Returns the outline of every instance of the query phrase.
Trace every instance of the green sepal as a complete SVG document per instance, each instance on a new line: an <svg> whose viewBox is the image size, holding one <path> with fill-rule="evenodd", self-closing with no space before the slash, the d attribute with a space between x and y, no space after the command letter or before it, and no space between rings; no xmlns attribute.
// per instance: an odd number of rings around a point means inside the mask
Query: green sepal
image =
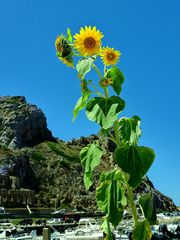
<svg viewBox="0 0 180 240"><path fill-rule="evenodd" d="M72 43L73 39L70 28L67 28L67 40Z"/></svg>
<svg viewBox="0 0 180 240"><path fill-rule="evenodd" d="M129 144L136 145L138 144L138 140L141 135L140 122L140 118L138 116L134 116L131 118L121 118L119 121L119 125L118 129L120 140L122 144Z"/></svg>
<svg viewBox="0 0 180 240"><path fill-rule="evenodd" d="M83 148L82 149L80 152L81 165L83 166L84 170L84 183L87 190L91 187L93 183L92 180L92 173L95 167L96 167L100 164L100 160L102 156L103 152L99 145L98 141L95 142Z"/></svg>
<svg viewBox="0 0 180 240"><path fill-rule="evenodd" d="M84 107L85 109L86 103L91 93L88 89L87 91L83 92L82 96L80 97L76 103L76 104L73 110L73 121L75 120L80 110L81 111Z"/></svg>
<svg viewBox="0 0 180 240"><path fill-rule="evenodd" d="M124 145L120 147L117 147L114 153L114 157L119 167L125 172L129 174L129 178L128 182L131 187L136 188L140 183L143 177L147 172L154 161L155 155L154 151L150 148L149 148L142 146Z"/></svg>
<svg viewBox="0 0 180 240"><path fill-rule="evenodd" d="M146 219L142 221L139 221L135 226L133 230L132 239L137 240L151 240L152 234L151 228L147 220Z"/></svg>
<svg viewBox="0 0 180 240"><path fill-rule="evenodd" d="M96 97L92 98L86 105L86 113L87 117L89 120L97 122L102 128L107 129L111 127L114 122L117 118L119 113L123 110L125 106L125 102L120 97L116 96L113 96L109 98Z"/></svg>
<svg viewBox="0 0 180 240"><path fill-rule="evenodd" d="M114 83L110 86L112 86L114 91L119 95L122 89L122 85L124 81L124 77L122 71L121 73L120 69L115 66L114 66L108 70L105 75L106 78L111 78L113 82Z"/></svg>
<svg viewBox="0 0 180 240"><path fill-rule="evenodd" d="M107 217L108 221L112 223L115 228L118 225L121 220L123 216L124 207L126 206L127 202L127 200L125 196L125 190L122 184L123 180L120 170L114 169L114 170L104 173L102 173L100 180L100 184L96 189L96 196L97 204L101 210L105 212Z"/></svg>
<svg viewBox="0 0 180 240"><path fill-rule="evenodd" d="M145 217L148 221L150 225L154 225L157 224L156 210L155 201L153 193L147 193L149 194L145 194L139 199L139 203L141 206Z"/></svg>
<svg viewBox="0 0 180 240"><path fill-rule="evenodd" d="M79 60L76 66L76 70L77 70L82 79L84 79L85 75L90 71L93 63L95 59L92 57L87 57L89 58L84 58Z"/></svg>

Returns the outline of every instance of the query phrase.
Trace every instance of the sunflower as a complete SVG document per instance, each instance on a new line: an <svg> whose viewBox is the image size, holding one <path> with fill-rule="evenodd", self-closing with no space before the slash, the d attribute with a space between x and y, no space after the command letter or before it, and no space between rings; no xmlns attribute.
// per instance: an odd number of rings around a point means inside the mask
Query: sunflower
<svg viewBox="0 0 180 240"><path fill-rule="evenodd" d="M70 67L74 67L73 60L73 52L71 47L68 43L65 37L62 34L60 37L60 35L56 38L55 42L55 46L57 53L56 53L58 58L65 64Z"/></svg>
<svg viewBox="0 0 180 240"><path fill-rule="evenodd" d="M75 34L74 39L75 37L74 46L78 52L84 56L87 56L98 55L100 51L101 43L101 38L103 38L103 37L102 33L98 30L97 31L95 25L93 28L85 26L85 28L81 28L79 34Z"/></svg>
<svg viewBox="0 0 180 240"><path fill-rule="evenodd" d="M70 55L73 55L72 47L69 44L66 38L62 35L60 37L60 35L56 38L55 42L55 46L56 50L62 57L66 57Z"/></svg>
<svg viewBox="0 0 180 240"><path fill-rule="evenodd" d="M121 54L119 51L115 50L113 49L115 48L112 48L106 47L102 49L101 52L101 58L104 64L108 66L111 65L115 65L118 61Z"/></svg>

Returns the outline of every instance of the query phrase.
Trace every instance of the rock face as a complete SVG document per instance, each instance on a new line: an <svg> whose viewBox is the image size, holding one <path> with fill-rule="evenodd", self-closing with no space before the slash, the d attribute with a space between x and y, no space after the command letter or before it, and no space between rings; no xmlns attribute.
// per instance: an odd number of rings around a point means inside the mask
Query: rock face
<svg viewBox="0 0 180 240"><path fill-rule="evenodd" d="M53 139L51 132L47 128L46 118L43 112L34 105L28 104L27 105L25 97L19 96L15 97L11 97L7 96L8 97L0 97L0 144L8 147L12 149L23 148L21 147L31 146L35 145L46 140L52 141Z"/></svg>
<svg viewBox="0 0 180 240"><path fill-rule="evenodd" d="M101 140L101 136L93 134L89 137L83 137L66 142L53 138L52 134L47 128L46 118L43 112L35 106L27 103L24 97L0 97L0 190L0 204L11 207L13 202L15 207L25 204L31 204L40 207L54 207L56 202L56 207L68 207L80 209L85 209L93 211L97 210L95 195L95 189L98 184L99 175L102 170L105 170L103 165L98 167L93 174L94 184L87 192L83 182L83 170L80 163L79 154L81 148L98 139L102 145L104 149L108 150L107 154L103 156L109 169L115 165L112 155L114 147L111 143ZM171 199L165 196L157 190L154 187L148 178L145 178L146 184L142 183L137 190L136 197L140 193L145 193L150 189L154 194L156 201L157 208L168 211L176 210L176 207Z"/></svg>

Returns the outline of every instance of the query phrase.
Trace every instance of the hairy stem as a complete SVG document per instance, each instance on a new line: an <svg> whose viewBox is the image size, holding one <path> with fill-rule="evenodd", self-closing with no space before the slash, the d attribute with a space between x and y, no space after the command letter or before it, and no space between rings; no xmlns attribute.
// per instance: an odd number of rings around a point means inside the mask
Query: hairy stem
<svg viewBox="0 0 180 240"><path fill-rule="evenodd" d="M100 81L104 79L104 78L97 66L94 64L92 64L92 68L93 67L100 78ZM108 92L108 88L107 87L103 87L105 98L108 98L109 94Z"/></svg>
<svg viewBox="0 0 180 240"><path fill-rule="evenodd" d="M108 88L106 87L102 88L104 89L105 98L108 98L109 94L108 92Z"/></svg>
<svg viewBox="0 0 180 240"><path fill-rule="evenodd" d="M103 77L103 76L98 68L95 64L92 64L92 68L93 67L100 78L102 81Z"/></svg>
<svg viewBox="0 0 180 240"><path fill-rule="evenodd" d="M114 130L117 147L118 145L118 148L121 144L118 131L118 122L117 119L114 123Z"/></svg>
<svg viewBox="0 0 180 240"><path fill-rule="evenodd" d="M129 202L132 212L134 222L135 226L138 222L138 219L137 212L134 200L133 192L131 187L129 185L127 181L127 188L128 192Z"/></svg>
<svg viewBox="0 0 180 240"><path fill-rule="evenodd" d="M103 97L103 94L100 92L99 91L93 83L88 83L88 85L92 86L94 89L96 94L102 97Z"/></svg>
<svg viewBox="0 0 180 240"><path fill-rule="evenodd" d="M138 219L137 212L134 200L133 192L131 187L129 186L127 176L125 176L127 189L128 193L129 202L132 212L134 222L135 226L138 222ZM116 142L117 146L119 147L121 144L118 132L118 121L115 121L114 124L114 130Z"/></svg>

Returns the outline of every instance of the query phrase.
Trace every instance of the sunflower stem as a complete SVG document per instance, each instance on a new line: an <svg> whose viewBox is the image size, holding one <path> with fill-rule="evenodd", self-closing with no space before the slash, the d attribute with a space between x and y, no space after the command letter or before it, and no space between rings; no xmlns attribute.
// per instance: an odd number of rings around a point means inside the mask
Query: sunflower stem
<svg viewBox="0 0 180 240"><path fill-rule="evenodd" d="M129 184L128 182L128 178L127 175L124 175L125 177L127 189L128 194L129 202L131 208L134 224L137 225L138 221L138 217L136 208L134 200L133 192L132 188ZM119 136L118 129L119 125L117 119L114 123L114 130L116 143L117 147L120 147L121 144Z"/></svg>
<svg viewBox="0 0 180 240"><path fill-rule="evenodd" d="M100 78L100 80L103 80L104 77L103 76L98 68L95 64L92 64L92 68L93 67Z"/></svg>
<svg viewBox="0 0 180 240"><path fill-rule="evenodd" d="M104 76L106 72L106 65L104 65Z"/></svg>
<svg viewBox="0 0 180 240"><path fill-rule="evenodd" d="M108 93L108 88L106 87L102 88L104 89L105 98L108 98L109 94Z"/></svg>
<svg viewBox="0 0 180 240"><path fill-rule="evenodd" d="M92 64L92 68L93 67L100 78L100 81L104 79L104 78L97 66L94 64ZM108 98L108 88L107 87L103 87L104 91L105 98Z"/></svg>
<svg viewBox="0 0 180 240"><path fill-rule="evenodd" d="M119 125L117 119L114 123L114 130L116 142L116 143L119 148L121 144L119 135L118 130Z"/></svg>
<svg viewBox="0 0 180 240"><path fill-rule="evenodd" d="M102 97L104 95L100 92L99 91L93 83L88 83L88 85L92 86L94 89L96 94Z"/></svg>
<svg viewBox="0 0 180 240"><path fill-rule="evenodd" d="M138 221L137 211L136 208L133 195L133 191L131 187L128 183L127 181L127 188L129 200L129 202L131 209L133 217L134 224L137 225Z"/></svg>

